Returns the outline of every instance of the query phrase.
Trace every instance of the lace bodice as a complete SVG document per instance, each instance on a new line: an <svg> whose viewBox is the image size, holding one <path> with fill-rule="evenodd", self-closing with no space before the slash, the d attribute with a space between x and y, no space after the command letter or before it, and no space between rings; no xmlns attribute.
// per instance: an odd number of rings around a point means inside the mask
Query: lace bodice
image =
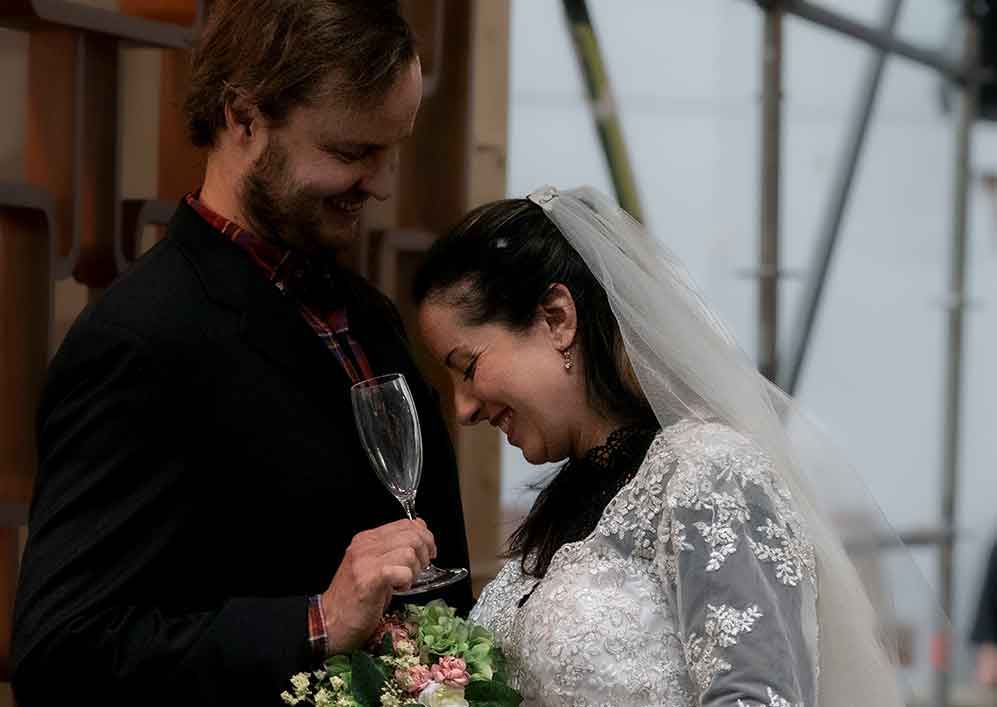
<svg viewBox="0 0 997 707"><path fill-rule="evenodd" d="M530 706L699 707L792 707L815 704L817 653L815 609L817 583L814 550L793 508L793 498L778 482L769 460L743 436L720 424L686 420L657 434L636 474L609 503L589 537L558 549L542 581L522 573L518 559L510 561L484 590L471 618L491 628L508 658L510 677Z"/></svg>

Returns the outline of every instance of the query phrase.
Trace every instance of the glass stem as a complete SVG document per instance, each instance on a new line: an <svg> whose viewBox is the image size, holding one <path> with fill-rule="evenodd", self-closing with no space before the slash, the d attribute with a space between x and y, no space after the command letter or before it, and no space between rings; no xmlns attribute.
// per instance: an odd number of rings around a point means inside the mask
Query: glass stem
<svg viewBox="0 0 997 707"><path fill-rule="evenodd" d="M410 499L401 500L401 503L404 509L407 516L410 520L415 520L416 516L415 507L415 498L408 498Z"/></svg>

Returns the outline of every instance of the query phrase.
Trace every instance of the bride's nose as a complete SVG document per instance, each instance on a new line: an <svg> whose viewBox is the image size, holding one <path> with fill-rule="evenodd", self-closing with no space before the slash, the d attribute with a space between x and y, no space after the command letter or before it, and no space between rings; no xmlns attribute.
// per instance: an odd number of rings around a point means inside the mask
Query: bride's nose
<svg viewBox="0 0 997 707"><path fill-rule="evenodd" d="M468 393L464 388L465 386L459 385L455 387L454 396L455 411L458 422L462 425L468 426L476 424L482 420L482 405L480 401Z"/></svg>

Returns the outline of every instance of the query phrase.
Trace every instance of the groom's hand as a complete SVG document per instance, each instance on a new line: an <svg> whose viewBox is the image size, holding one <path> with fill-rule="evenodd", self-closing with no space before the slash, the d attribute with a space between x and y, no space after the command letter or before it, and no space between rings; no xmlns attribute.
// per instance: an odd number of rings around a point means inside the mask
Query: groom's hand
<svg viewBox="0 0 997 707"><path fill-rule="evenodd" d="M390 601L394 590L407 590L421 570L427 566L436 555L436 546L432 535L421 519L399 521L356 534L328 588L320 598L325 616L329 654L339 653L361 646L373 633Z"/></svg>

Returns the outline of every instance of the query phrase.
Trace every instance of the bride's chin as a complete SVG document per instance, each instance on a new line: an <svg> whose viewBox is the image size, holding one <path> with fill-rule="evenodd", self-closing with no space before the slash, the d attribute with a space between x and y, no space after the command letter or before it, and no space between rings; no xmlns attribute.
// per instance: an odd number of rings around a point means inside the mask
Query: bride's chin
<svg viewBox="0 0 997 707"><path fill-rule="evenodd" d="M540 453L536 450L528 449L530 448L524 446L520 448L524 458L529 463L535 465L543 464L548 461L545 454Z"/></svg>

